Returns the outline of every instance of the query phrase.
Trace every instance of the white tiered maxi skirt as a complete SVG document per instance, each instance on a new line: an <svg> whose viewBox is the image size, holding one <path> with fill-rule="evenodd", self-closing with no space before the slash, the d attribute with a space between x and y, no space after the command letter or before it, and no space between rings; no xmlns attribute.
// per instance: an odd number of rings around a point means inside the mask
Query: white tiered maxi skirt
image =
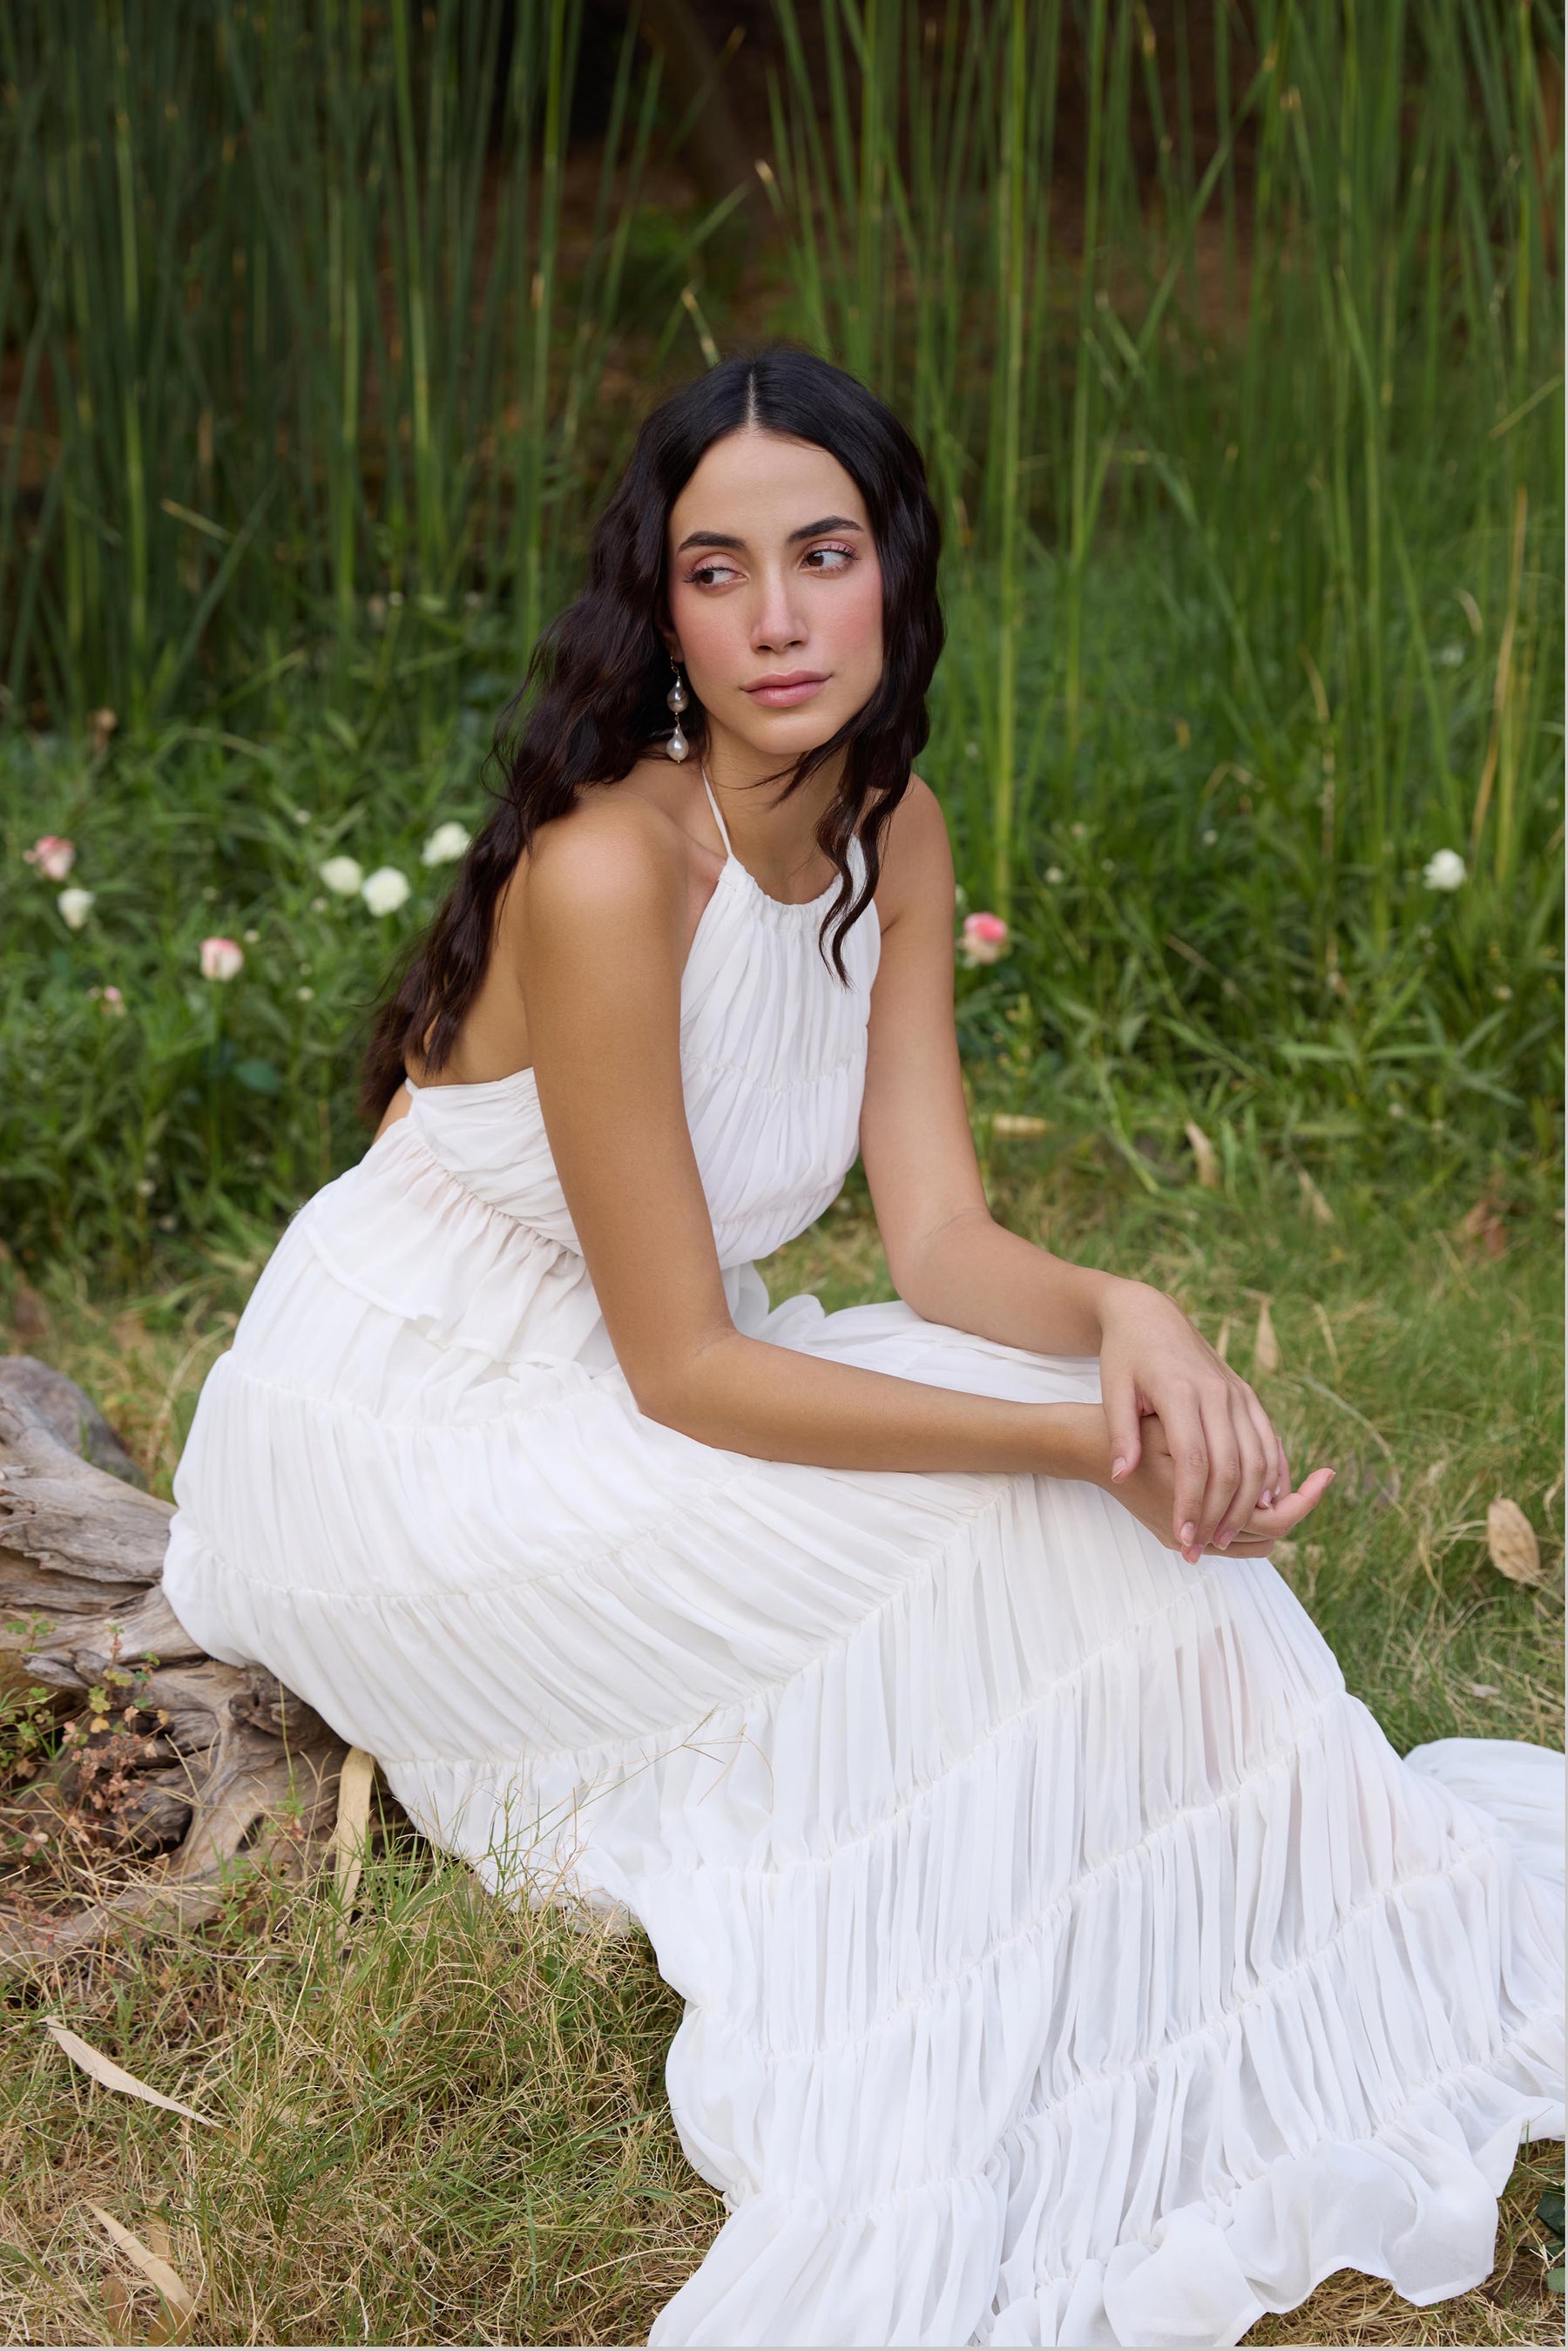
<svg viewBox="0 0 1568 2351"><path fill-rule="evenodd" d="M1212 1556L1189 1567L1096 1488L1044 1478L831 1472L716 1452L641 1417L616 1367L522 1362L461 1395L444 1391L454 1357L346 1289L292 1232L266 1272L241 1345L209 1378L182 1475L166 1584L180 1618L218 1656L261 1659L380 1763L416 1822L514 1896L521 1867L639 1918L686 2008L666 2077L681 2143L732 2215L649 2339L662 2345L1224 2345L1346 2264L1386 2278L1415 2303L1459 2294L1490 2272L1500 2190L1523 2137L1562 2134L1562 1757L1510 1742L1442 1741L1401 1762L1273 1566ZM885 1305L828 1315L805 1298L771 1311L750 1268L728 1281L738 1321L765 1337L913 1378L1040 1402L1097 1395L1097 1365L992 1345Z"/></svg>

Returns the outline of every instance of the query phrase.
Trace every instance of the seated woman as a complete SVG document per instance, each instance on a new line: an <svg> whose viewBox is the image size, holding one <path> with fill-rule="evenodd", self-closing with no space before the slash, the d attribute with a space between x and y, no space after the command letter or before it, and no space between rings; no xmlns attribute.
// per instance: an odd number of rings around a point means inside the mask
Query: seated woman
<svg viewBox="0 0 1568 2351"><path fill-rule="evenodd" d="M580 1900L640 1921L686 2008L666 2074L681 2143L731 2215L649 2338L658 2345L1222 2345L1347 2264L1430 2303L1488 2274L1500 2189L1521 2137L1561 2131L1561 1758L1520 1744L1445 1740L1400 1761L1267 1555L1325 1490L1323 1467L1298 1486L1260 1402L1157 1289L1067 1264L992 1222L966 1121L952 1008L953 872L940 805L912 770L940 643L936 526L918 452L891 413L848 376L800 353L721 364L651 415L594 539L588 587L548 633L499 800L376 1029L366 1076L375 1143L288 1226L204 1393L178 1477L164 1591L193 1635L219 1658L261 1661L379 1763L413 1820L510 1898ZM810 1296L772 1305L753 1262L810 1225L860 1152L898 1301L829 1314Z"/></svg>

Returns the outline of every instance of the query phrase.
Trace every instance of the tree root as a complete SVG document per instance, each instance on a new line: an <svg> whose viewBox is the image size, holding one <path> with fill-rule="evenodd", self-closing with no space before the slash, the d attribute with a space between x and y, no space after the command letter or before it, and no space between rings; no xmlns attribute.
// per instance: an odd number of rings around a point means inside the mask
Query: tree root
<svg viewBox="0 0 1568 2351"><path fill-rule="evenodd" d="M349 1748L315 1712L259 1666L233 1667L204 1656L181 1626L160 1589L172 1508L128 1480L135 1466L83 1392L53 1370L26 1357L0 1357L0 1690L44 1687L80 1718L49 1761L26 1779L0 1761L0 1962L58 1958L113 1933L197 1924L217 1913L235 1881L260 1870L297 1881L320 1862L336 1819L339 1777ZM37 1873L14 1855L70 1843L73 1883L50 1894L79 1896L83 1862L99 1877L122 1876L127 1856L152 1865L84 1907L47 1907L36 1897Z"/></svg>

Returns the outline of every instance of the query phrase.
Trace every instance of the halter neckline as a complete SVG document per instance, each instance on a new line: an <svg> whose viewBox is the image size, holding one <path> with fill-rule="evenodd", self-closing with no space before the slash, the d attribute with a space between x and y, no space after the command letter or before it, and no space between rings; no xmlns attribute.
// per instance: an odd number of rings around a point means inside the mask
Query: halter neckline
<svg viewBox="0 0 1568 2351"><path fill-rule="evenodd" d="M803 902L779 901L764 889L736 854L704 761L699 760L699 771L724 845L727 865L735 867L763 904L785 914L818 913L835 893L839 885L837 875L814 899Z"/></svg>
<svg viewBox="0 0 1568 2351"><path fill-rule="evenodd" d="M700 768L706 792L728 859L734 859L735 855L729 835L704 763Z"/></svg>

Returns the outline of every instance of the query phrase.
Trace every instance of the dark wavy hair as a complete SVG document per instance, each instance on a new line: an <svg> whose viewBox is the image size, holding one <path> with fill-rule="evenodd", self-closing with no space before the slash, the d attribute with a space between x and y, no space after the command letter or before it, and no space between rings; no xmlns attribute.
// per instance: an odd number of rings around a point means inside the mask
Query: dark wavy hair
<svg viewBox="0 0 1568 2351"><path fill-rule="evenodd" d="M643 423L627 466L592 536L586 588L541 633L521 687L503 711L484 768L496 805L469 848L447 897L382 995L363 1059L359 1108L374 1124L404 1079L404 1053L422 1056L427 1073L446 1064L487 966L500 893L542 826L570 810L585 787L619 781L670 727L664 698L674 674L659 624L667 622L666 547L670 509L709 446L748 426L821 445L842 465L862 492L877 549L883 585L883 670L874 693L831 738L800 758L781 799L842 751L842 779L815 833L840 876L838 890L824 914L818 944L844 981L843 939L875 893L885 832L929 729L925 698L945 637L936 582L941 534L918 446L891 411L852 376L801 349L777 347L727 360L662 402ZM858 833L865 859L864 883L855 895L847 847ZM695 699L682 725L699 750L706 729Z"/></svg>

